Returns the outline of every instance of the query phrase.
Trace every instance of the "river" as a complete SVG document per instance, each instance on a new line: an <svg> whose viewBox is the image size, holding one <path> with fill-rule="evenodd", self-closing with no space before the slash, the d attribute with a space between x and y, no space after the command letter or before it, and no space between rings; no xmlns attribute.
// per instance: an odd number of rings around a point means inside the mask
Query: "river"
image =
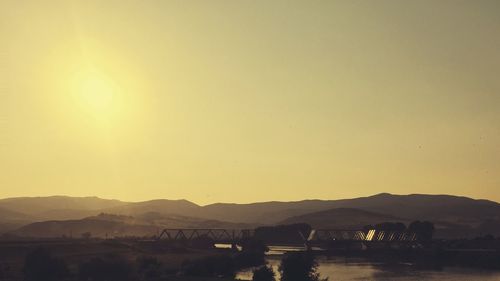
<svg viewBox="0 0 500 281"><path fill-rule="evenodd" d="M322 277L328 277L330 281L364 280L368 280L387 281L385 280L404 281L436 280L445 281L473 281L477 280L494 281L500 281L500 271L491 271L467 268L445 268L438 270L425 270L417 269L411 264L398 264L389 266L381 263L378 264L361 259L337 257L332 258L320 257L317 259L319 266L318 271ZM269 265L271 265L277 274L281 258L280 253L291 250L300 250L299 248L295 249L287 248L271 247L271 255L268 255L266 259ZM239 272L235 278L242 280L252 280L252 269L248 269ZM279 281L279 273L277 279Z"/></svg>

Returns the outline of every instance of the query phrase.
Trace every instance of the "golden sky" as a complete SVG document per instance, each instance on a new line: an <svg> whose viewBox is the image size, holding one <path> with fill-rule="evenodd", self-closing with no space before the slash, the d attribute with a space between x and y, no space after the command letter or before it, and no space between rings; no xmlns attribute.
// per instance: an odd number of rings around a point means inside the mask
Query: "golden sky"
<svg viewBox="0 0 500 281"><path fill-rule="evenodd" d="M188 199L198 203L344 198L384 192L399 193L445 193L500 200L500 1L427 0L403 1L289 1L185 1L66 0L54 1L0 0L0 197L60 195L104 197L135 201L157 198Z"/></svg>

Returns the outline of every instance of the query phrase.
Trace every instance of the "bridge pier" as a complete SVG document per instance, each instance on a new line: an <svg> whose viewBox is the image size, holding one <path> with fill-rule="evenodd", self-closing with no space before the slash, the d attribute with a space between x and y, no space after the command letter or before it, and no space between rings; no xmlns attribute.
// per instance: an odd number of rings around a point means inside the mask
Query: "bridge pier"
<svg viewBox="0 0 500 281"><path fill-rule="evenodd" d="M304 244L306 251L312 251L312 246L310 242L308 241L307 240Z"/></svg>

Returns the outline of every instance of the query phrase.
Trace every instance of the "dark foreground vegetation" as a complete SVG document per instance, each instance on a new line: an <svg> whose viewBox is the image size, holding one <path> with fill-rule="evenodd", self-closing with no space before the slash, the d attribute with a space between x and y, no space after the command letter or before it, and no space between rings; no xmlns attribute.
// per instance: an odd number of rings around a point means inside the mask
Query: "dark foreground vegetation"
<svg viewBox="0 0 500 281"><path fill-rule="evenodd" d="M261 265L265 263L264 257L267 247L259 240L249 239L241 242L242 250L238 251L231 249L214 249L214 242L204 237L190 241L163 241L111 240L67 240L7 242L0 243L0 280L52 281L63 280L93 281L166 280L233 280L236 272L242 269Z"/></svg>
<svg viewBox="0 0 500 281"><path fill-rule="evenodd" d="M209 280L213 277L227 277L214 279L219 280L232 280L237 267L231 268L231 274L206 276L202 279L194 278L196 271L188 271L190 264L198 260L216 260L223 256L234 261L240 253L229 250L218 250L211 248L198 247L201 245L188 245L188 243L175 243L151 241L117 240L51 240L45 241L0 242L0 281L7 281L54 281L59 280L78 281L83 280L87 281L168 280Z"/></svg>
<svg viewBox="0 0 500 281"><path fill-rule="evenodd" d="M136 280L151 281L178 280L183 281L206 280L219 280L232 281L239 270L254 267L254 281L316 281L323 280L316 271L317 265L313 252L290 253L284 256L277 273L265 264L264 255L265 247L260 241L248 241L242 251L193 248L188 245L152 242L153 246L147 242L119 241L91 241L83 242L73 241L69 243L57 242L51 243L35 243L31 246L26 244L8 246L0 243L1 250L0 269L0 280L53 281L119 281ZM480 249L494 245L500 246L500 239L489 237L482 237L474 240L434 241L435 248L417 249L418 248L398 249L381 248L364 251L344 251L340 250L324 253L320 255L337 255L356 258L362 258L378 264L390 267L403 263L410 263L418 269L437 270L450 266L484 268L500 270L500 251L492 249Z"/></svg>
<svg viewBox="0 0 500 281"><path fill-rule="evenodd" d="M163 281L176 280L183 281L202 280L206 281L215 280L233 280L237 271L246 268L252 267L256 268L253 280L266 281L278 281L272 268L266 265L264 254L267 249L263 243L256 240L247 240L242 243L242 251L226 250L210 250L193 248L188 245L163 244L165 253L160 254L151 252L147 245L122 241L88 242L75 244L59 243L45 243L31 246L19 245L26 253L24 257L20 255L13 259L2 259L0 270L0 280L51 281ZM304 252L286 254L279 269L282 281L318 281L322 280L316 270L318 266L312 253Z"/></svg>
<svg viewBox="0 0 500 281"><path fill-rule="evenodd" d="M415 233L417 237L415 241L408 242L402 241L372 241L368 243L355 241L331 241L327 246L327 255L362 257L374 262L387 264L406 263L414 264L416 267L426 269L440 269L444 267L467 267L496 270L500 270L500 237L495 238L493 235L487 235L470 239L433 239L434 226L431 222L423 221L414 221L407 226L399 222L387 222L365 226L365 230L373 229L387 232L396 231L396 232L407 231Z"/></svg>
<svg viewBox="0 0 500 281"><path fill-rule="evenodd" d="M162 281L175 280L186 281L201 280L205 281L216 280L226 281L235 280L236 273L243 269L253 269L253 281L323 281L316 270L318 266L313 251L285 254L276 273L266 263L265 254L268 250L267 245L278 243L301 245L311 228L307 223L281 226L257 228L254 237L239 242L241 248L219 249L214 248L214 242L209 236L203 236L190 240L150 240L137 238L101 240L88 237L80 239L60 239L37 241L30 240L16 241L0 241L0 281L136 281ZM403 224L389 222L365 227L382 231L412 231L418 234L418 241L382 241L333 240L324 246L326 250L315 253L325 256L338 256L360 258L379 264L390 266L405 263L411 264L420 269L438 270L448 266L467 267L500 270L500 239L489 235L479 237L475 239L437 240L431 238L434 227L431 223L417 221L407 226Z"/></svg>
<svg viewBox="0 0 500 281"><path fill-rule="evenodd" d="M269 226L259 227L255 229L255 237L260 240L268 244L291 244L304 243L312 229L311 225L304 223L300 223L296 224L282 225L273 226Z"/></svg>
<svg viewBox="0 0 500 281"><path fill-rule="evenodd" d="M500 238L486 237L480 237L475 239L447 240L436 240L427 242L424 244L417 243L413 244L390 244L382 242L376 242L369 244L369 249L362 249L358 243L352 242L338 242L331 246L328 250L324 251L324 255L329 256L360 258L377 264L394 265L405 263L406 264L411 264L418 269L431 270L440 270L446 267L454 267L473 268L493 270L500 270Z"/></svg>

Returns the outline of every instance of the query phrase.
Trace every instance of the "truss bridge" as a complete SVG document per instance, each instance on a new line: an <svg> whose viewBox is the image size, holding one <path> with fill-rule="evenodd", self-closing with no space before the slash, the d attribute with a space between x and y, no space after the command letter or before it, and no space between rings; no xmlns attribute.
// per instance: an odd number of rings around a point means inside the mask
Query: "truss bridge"
<svg viewBox="0 0 500 281"><path fill-rule="evenodd" d="M187 241L205 237L210 239L214 241L214 243L226 243L233 244L238 242L244 239L253 237L255 231L251 229L189 229L185 229L164 229L158 237L159 240L163 239L170 240L182 240Z"/></svg>
<svg viewBox="0 0 500 281"><path fill-rule="evenodd" d="M330 241L355 241L378 242L412 242L417 240L417 236L416 233L404 231L386 231L376 230L372 229L367 231L357 230L348 230L326 229L313 229L310 233L306 241L321 241L325 242Z"/></svg>

